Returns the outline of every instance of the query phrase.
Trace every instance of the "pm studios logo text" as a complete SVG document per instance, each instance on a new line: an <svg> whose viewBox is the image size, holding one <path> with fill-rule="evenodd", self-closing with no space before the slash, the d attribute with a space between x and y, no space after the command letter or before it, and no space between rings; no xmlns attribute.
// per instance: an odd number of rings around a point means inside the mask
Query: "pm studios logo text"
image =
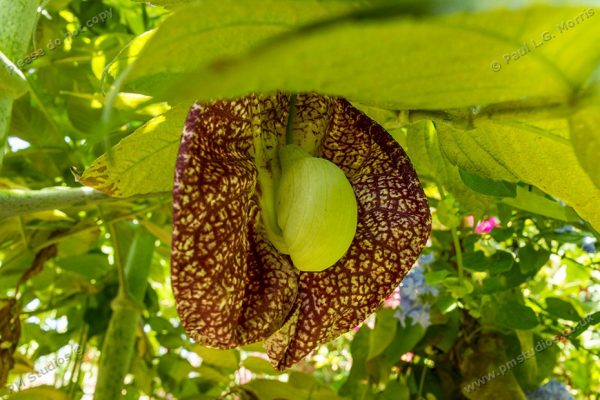
<svg viewBox="0 0 600 400"><path fill-rule="evenodd" d="M595 10L590 8L582 12L570 19L564 20L558 23L553 31L545 31L527 41L523 42L521 46L502 55L502 62L497 60L491 62L490 67L494 72L498 72L502 70L505 65L507 66L517 61L543 46L559 37L559 36L568 32L595 15Z"/></svg>
<svg viewBox="0 0 600 400"><path fill-rule="evenodd" d="M41 368L37 369L22 376L7 387L10 392L15 392L34 385L34 383L46 375L54 371L68 363L73 357L81 355L82 350L79 346L75 346L50 360Z"/></svg>

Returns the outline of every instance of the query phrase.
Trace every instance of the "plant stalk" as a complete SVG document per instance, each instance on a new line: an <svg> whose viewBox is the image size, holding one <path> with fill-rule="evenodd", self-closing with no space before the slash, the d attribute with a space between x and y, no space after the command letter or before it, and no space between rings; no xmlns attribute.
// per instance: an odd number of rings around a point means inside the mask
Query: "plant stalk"
<svg viewBox="0 0 600 400"><path fill-rule="evenodd" d="M73 207L82 207L93 204L97 204L109 201L117 201L148 198L159 196L166 193L155 193L127 198L117 198L109 196L99 191L86 187L76 188L59 187L40 190L0 190L0 219L19 216L47 210L72 208Z"/></svg>
<svg viewBox="0 0 600 400"><path fill-rule="evenodd" d="M123 388L124 379L129 370L134 349L136 330L138 326L142 309L142 304L147 285L154 245L154 237L140 228L136 232L129 250L126 263L124 267L127 284L127 291L121 285L117 296L113 301L111 305L113 312L104 340L100 362L94 400L110 400L121 398L121 392ZM124 268L118 261L117 268Z"/></svg>
<svg viewBox="0 0 600 400"><path fill-rule="evenodd" d="M10 60L15 64L18 64L18 59L24 56L28 49L37 19L37 9L40 3L39 0L0 0L0 51ZM10 124L10 120L14 98L4 91L0 96L0 170L2 166L5 148Z"/></svg>

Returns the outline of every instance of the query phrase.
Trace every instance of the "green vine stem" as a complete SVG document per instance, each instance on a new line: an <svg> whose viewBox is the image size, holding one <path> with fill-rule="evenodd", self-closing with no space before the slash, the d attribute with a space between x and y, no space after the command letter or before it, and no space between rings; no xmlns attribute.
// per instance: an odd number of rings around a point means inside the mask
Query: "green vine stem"
<svg viewBox="0 0 600 400"><path fill-rule="evenodd" d="M87 187L75 188L59 187L40 190L0 190L0 219L19 216L47 210L77 207L81 207L92 204L97 204L109 201L118 201L149 198L160 196L166 193L155 193L127 198L117 198L109 196L99 191Z"/></svg>
<svg viewBox="0 0 600 400"><path fill-rule="evenodd" d="M452 226L451 232L453 244L455 251L459 283L462 285L464 276L463 258L462 254L462 250L460 242L459 234L456 228ZM442 202L446 197L446 193L442 185L438 183L436 183Z"/></svg>
<svg viewBox="0 0 600 400"><path fill-rule="evenodd" d="M31 42L32 35L37 18L37 9L40 3L39 0L0 0L0 51L14 64L18 64L17 60L25 55ZM9 127L14 97L9 91L3 90L0 94L0 169L2 165L3 158ZM0 65L1 69L6 66ZM14 71L7 71L11 73Z"/></svg>
<svg viewBox="0 0 600 400"><path fill-rule="evenodd" d="M112 199L104 193L88 188L51 188L53 189L35 190L0 190L0 219L10 217L24 215L41 211L82 206L91 203Z"/></svg>
<svg viewBox="0 0 600 400"><path fill-rule="evenodd" d="M127 285L127 291L121 285L117 296L111 304L113 312L104 341L100 360L94 400L111 400L120 398L124 380L129 368L134 348L136 331L142 310L142 303L147 284L154 247L154 237L148 233L139 228L135 234L128 254L126 263L123 267L116 256L115 261L118 268L124 268ZM114 242L118 239L113 237Z"/></svg>
<svg viewBox="0 0 600 400"><path fill-rule="evenodd" d="M464 275L463 269L464 271L463 262L462 251L458 232L457 232L456 228L452 228L451 231L456 258L458 274L459 283L462 284Z"/></svg>

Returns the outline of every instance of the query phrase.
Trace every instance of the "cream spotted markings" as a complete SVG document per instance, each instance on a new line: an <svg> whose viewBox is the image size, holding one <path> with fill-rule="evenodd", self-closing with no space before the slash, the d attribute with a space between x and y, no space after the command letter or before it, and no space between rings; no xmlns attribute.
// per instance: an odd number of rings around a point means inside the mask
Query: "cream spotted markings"
<svg viewBox="0 0 600 400"><path fill-rule="evenodd" d="M228 348L264 340L270 360L277 369L286 369L303 358L316 347L351 329L374 311L402 280L422 250L430 232L431 220L427 200L408 158L403 150L384 129L343 99L312 94L297 95L292 141L313 155L333 162L342 170L352 185L358 205L358 222L356 234L346 254L330 268L321 272L301 272L294 268L289 257L278 252L268 240L261 212L260 168L276 168L276 149L285 144L285 128L288 117L289 96L279 93L272 95L251 95L237 100L194 105L190 110L183 133L177 162L174 192L174 230L172 252L172 285L182 323L192 338L203 344L220 348Z"/></svg>

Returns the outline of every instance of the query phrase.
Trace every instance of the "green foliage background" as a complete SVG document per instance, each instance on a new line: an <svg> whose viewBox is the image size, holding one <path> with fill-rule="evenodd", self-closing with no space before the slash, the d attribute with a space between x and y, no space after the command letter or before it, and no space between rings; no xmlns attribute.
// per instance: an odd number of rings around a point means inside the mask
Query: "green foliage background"
<svg viewBox="0 0 600 400"><path fill-rule="evenodd" d="M28 92L14 101L0 180L0 375L11 373L0 396L17 399L92 398L101 362L120 360L127 373L122 398L241 399L298 399L519 398L553 378L565 383L576 398L595 398L600 391L599 278L600 254L589 246L600 239L600 73L600 9L578 4L531 5L513 1L510 8L492 9L490 2L316 1L155 1L154 5L126 0L52 0L43 2L26 55L13 61L25 74ZM407 151L425 187L434 214L434 229L426 255L434 261L423 266L426 282L439 288L439 294L426 299L431 308L431 327L400 323L391 308L381 308L369 323L323 347L290 371L280 374L271 369L260 344L223 352L191 343L178 321L169 284L172 173L183 121L191 102L274 90L318 92L345 97L385 127ZM547 339L553 344L471 391L466 386ZM110 306L125 284L140 293L133 319ZM132 352L106 344L112 328L136 320L131 331ZM43 205L58 187L83 194L77 205ZM43 189L35 210L17 209L9 199ZM22 93L23 82L2 71L2 93ZM474 223L496 215L501 225L484 235L474 232ZM76 192L82 183L112 196ZM109 11L110 18L87 25ZM130 269L146 262L149 269Z"/></svg>

